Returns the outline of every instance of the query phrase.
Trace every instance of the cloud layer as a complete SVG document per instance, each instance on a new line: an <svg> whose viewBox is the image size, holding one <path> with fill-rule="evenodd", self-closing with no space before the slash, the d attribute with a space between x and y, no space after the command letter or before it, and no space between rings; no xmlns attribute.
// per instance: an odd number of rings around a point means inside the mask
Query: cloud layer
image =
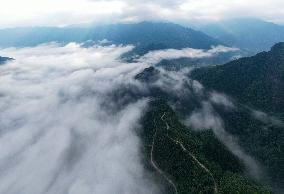
<svg viewBox="0 0 284 194"><path fill-rule="evenodd" d="M135 64L125 64L116 59L123 53L127 51L132 47L100 47L84 48L72 43L65 46L54 44L43 45L32 48L15 49L15 48L0 51L18 59L1 67L0 86L0 109L1 113L0 124L1 128L0 135L0 193L14 194L18 193L27 194L53 193L60 194L89 194L94 193L107 194L158 193L158 188L144 170L140 153L140 144L135 132L139 127L139 120L147 104L147 99L140 99L134 102L128 102L123 108L108 106L111 102L109 97L115 88L119 88L123 85L133 85L131 80L138 68Z"/></svg>
<svg viewBox="0 0 284 194"><path fill-rule="evenodd" d="M54 0L27 0L23 1L15 0L1 2L0 15L0 26L12 26L43 25L60 25L58 26L90 22L100 23L103 22L109 22L113 23L120 22L129 22L145 20L166 20L176 22L183 22L187 23L193 21L212 21L237 17L255 17L284 24L284 2L281 0L236 0L234 1L220 0L156 0L152 1L148 0L145 1L139 0L62 0L58 1Z"/></svg>

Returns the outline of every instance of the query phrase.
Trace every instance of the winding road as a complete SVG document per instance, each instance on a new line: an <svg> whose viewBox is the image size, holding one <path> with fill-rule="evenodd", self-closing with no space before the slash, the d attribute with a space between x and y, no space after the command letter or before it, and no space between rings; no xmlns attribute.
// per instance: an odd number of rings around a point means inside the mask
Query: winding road
<svg viewBox="0 0 284 194"><path fill-rule="evenodd" d="M181 142L173 139L174 138L169 137L167 132L167 135L169 139L170 139L176 144L180 145L180 146L184 152L188 154L199 166L207 172L212 179L214 184L214 193L216 194L218 193L218 189L216 181L211 171L204 165L190 152L189 152ZM155 128L156 128L153 138L153 140L151 146L151 163L154 168L161 174L174 189L175 190L175 194L178 194L178 191L176 185L175 185L173 180L172 180L167 176L165 172L164 172L155 164L153 154L157 132L156 122L154 120L155 124ZM161 115L161 120L165 123L167 131L168 131L170 127L169 127L168 123L164 120L166 113L163 113L162 117Z"/></svg>
<svg viewBox="0 0 284 194"><path fill-rule="evenodd" d="M158 171L158 173L162 175L171 186L172 184L173 189L174 187L175 194L178 194L178 192L177 188L172 180L155 164L154 160L154 156L153 156L155 141L157 133L157 129L156 124L155 122L155 134L154 134L151 146L151 163L154 168Z"/></svg>

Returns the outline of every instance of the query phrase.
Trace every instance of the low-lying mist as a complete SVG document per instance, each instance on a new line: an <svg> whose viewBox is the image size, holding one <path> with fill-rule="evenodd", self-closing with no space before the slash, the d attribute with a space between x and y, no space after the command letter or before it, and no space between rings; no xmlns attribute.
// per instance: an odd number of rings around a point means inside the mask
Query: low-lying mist
<svg viewBox="0 0 284 194"><path fill-rule="evenodd" d="M0 147L0 193L20 193L24 194L57 193L83 194L96 193L106 194L117 193L158 193L158 188L143 169L139 149L140 145L139 140L135 133L135 128L139 128L139 119L147 105L147 99L138 99L134 102L128 103L121 109L110 110L110 106L106 106L108 98L113 90L127 84L135 85L131 77L144 66L137 64L127 64L120 62L119 56L133 48L128 46L124 47L118 46L84 48L72 43L65 46L54 44L42 45L37 47L20 49L12 48L0 51L16 58L13 62L1 67L0 90L1 101L0 106L1 115L0 124L1 128Z"/></svg>
<svg viewBox="0 0 284 194"><path fill-rule="evenodd" d="M141 144L136 132L140 128L139 121L147 107L150 96L150 87L157 87L169 93L174 92L175 96L185 98L190 93L202 95L203 86L196 81L186 79L187 70L175 73L161 70L162 74L156 82L148 84L143 83L133 78L141 71L165 58L168 59L182 57L209 57L220 52L229 52L234 49L223 47L216 47L208 51L191 49L156 51L151 52L139 58L136 62L128 63L121 60L119 56L131 50L133 46L95 46L86 48L74 43L63 45L54 43L26 48L14 48L0 49L0 54L17 59L0 67L0 193L13 194L67 194L131 194L160 193L160 186L154 180L153 175L144 169L143 157L140 152ZM206 117L213 112L205 104L201 112L194 112L187 121L190 126L206 128L212 128L220 138L237 156L243 157L241 150L233 151L235 143L227 143L225 131L219 122L222 131L218 131L215 120ZM226 103L226 106L233 106L229 100L216 94L210 96L212 103ZM125 98L120 92L124 90L135 90L138 95ZM185 83L190 86L188 91L182 87Z"/></svg>

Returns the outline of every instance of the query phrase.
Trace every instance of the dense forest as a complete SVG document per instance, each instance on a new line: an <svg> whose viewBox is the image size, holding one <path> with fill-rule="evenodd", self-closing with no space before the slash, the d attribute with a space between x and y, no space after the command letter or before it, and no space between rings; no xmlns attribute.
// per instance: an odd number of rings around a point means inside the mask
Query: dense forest
<svg viewBox="0 0 284 194"><path fill-rule="evenodd" d="M262 164L268 176L268 181L277 188L284 188L284 154L283 154L284 140L283 122L284 108L284 43L279 43L272 47L271 51L259 53L255 56L236 60L224 65L196 69L191 73L191 77L198 80L208 88L214 90L225 93L233 97L238 105L238 109L232 112L228 112L218 111L225 123L227 130L238 137L240 142L244 148Z"/></svg>
<svg viewBox="0 0 284 194"><path fill-rule="evenodd" d="M144 148L145 152L146 167L155 172L159 176L159 180L166 186L164 193L220 193L225 194L230 193L235 194L240 193L244 194L259 193L265 194L270 192L267 187L264 187L254 181L245 174L244 166L237 157L232 154L215 136L212 131L195 132L191 129L186 127L179 122L174 112L166 103L163 99L152 100L149 110L144 117L142 121L143 125L143 129L140 133L145 146Z"/></svg>

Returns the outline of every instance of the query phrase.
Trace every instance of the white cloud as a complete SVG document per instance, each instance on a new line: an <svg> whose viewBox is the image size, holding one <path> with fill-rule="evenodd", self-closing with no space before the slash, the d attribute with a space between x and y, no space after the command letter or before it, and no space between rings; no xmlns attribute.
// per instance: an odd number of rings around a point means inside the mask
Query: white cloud
<svg viewBox="0 0 284 194"><path fill-rule="evenodd" d="M6 1L2 0L0 10L0 23L1 27L5 26L42 25L67 25L77 23L93 22L97 23L106 22L128 22L146 20L167 20L175 22L204 21L208 21L232 18L237 17L257 17L266 20L282 23L284 23L284 2L281 0L237 0L233 1L221 0L157 0L151 1L133 0L24 0L26 1L14 0Z"/></svg>
<svg viewBox="0 0 284 194"><path fill-rule="evenodd" d="M221 53L232 52L239 50L236 48L232 48L223 46L219 45L221 46L213 47L208 50L198 49L186 48L178 50L179 49L167 49L161 50L151 51L138 59L138 61L146 61L149 63L154 65L163 59L168 59L166 60L182 58L184 57L189 58L207 58L212 57Z"/></svg>
<svg viewBox="0 0 284 194"><path fill-rule="evenodd" d="M210 95L210 101L215 104L223 106L224 108L231 109L235 108L235 107L231 100L229 100L229 96L228 98L225 94L221 94L216 92L211 92Z"/></svg>
<svg viewBox="0 0 284 194"><path fill-rule="evenodd" d="M255 0L237 0L233 1L219 0L212 0L214 1L206 0L197 1L193 0L189 0L181 6L181 9L190 13L190 16L202 19L212 20L211 19L217 20L230 18L235 17L258 17L267 20L278 21L284 22L284 16L283 12L284 6L284 2L280 0L265 0L261 1Z"/></svg>
<svg viewBox="0 0 284 194"><path fill-rule="evenodd" d="M277 117L271 116L261 111L257 110L255 110L251 109L251 115L256 119L266 124L270 124L274 125L278 127L283 127L284 125L284 123L279 119Z"/></svg>
<svg viewBox="0 0 284 194"><path fill-rule="evenodd" d="M86 22L99 21L104 19L107 20L107 18L116 16L121 15L126 8L126 4L121 1L100 1L78 0L27 0L23 1L17 0L12 0L10 1L5 1L1 2L0 13L0 22L1 26L36 25L58 25L58 26L71 24L76 23L82 23Z"/></svg>
<svg viewBox="0 0 284 194"><path fill-rule="evenodd" d="M42 193L59 194L89 194L93 193L108 194L119 193L123 194L142 193L158 193L158 187L144 169L140 149L140 141L134 130L139 128L139 120L147 104L147 99L142 99L127 103L121 108L112 104L111 97L116 88L120 88L124 85L135 85L132 78L140 68L144 68L142 64L126 64L117 59L121 54L131 50L130 46L122 47L116 46L83 48L76 44L72 43L65 46L54 44L42 45L31 48L10 48L0 50L6 55L13 56L16 60L0 67L0 110L1 114L0 123L0 193L18 194L38 194Z"/></svg>

